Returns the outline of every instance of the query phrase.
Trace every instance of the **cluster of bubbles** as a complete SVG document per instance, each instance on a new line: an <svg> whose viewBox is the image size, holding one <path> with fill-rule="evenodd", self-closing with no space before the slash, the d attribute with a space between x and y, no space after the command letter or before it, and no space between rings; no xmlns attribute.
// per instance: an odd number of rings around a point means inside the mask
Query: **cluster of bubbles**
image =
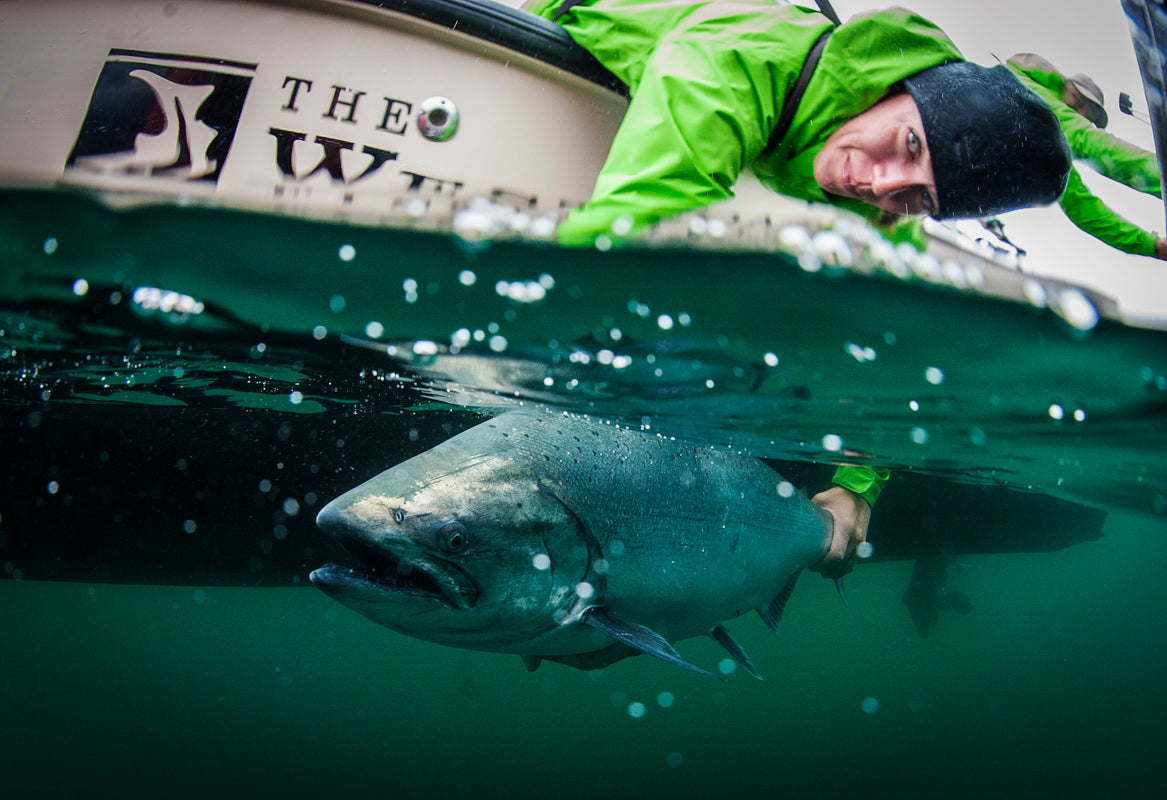
<svg viewBox="0 0 1167 800"><path fill-rule="evenodd" d="M454 232L463 239L469 241L478 241L510 235L521 235L530 238L548 240L552 238L556 231L558 220L552 213L534 217L513 206L492 201L483 197L477 197L470 200L465 208L455 213L452 223Z"/></svg>

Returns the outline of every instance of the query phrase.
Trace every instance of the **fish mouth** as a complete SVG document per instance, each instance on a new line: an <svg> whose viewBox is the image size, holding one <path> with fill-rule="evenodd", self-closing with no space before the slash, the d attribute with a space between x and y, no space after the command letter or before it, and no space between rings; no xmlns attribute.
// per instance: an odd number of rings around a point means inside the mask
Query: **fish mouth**
<svg viewBox="0 0 1167 800"><path fill-rule="evenodd" d="M356 590L368 595L372 592L429 599L451 608L464 609L474 607L478 596L477 587L467 574L454 564L418 553L401 553L351 540L341 543L360 563L358 567L352 567L330 563L313 570L309 576L312 583L326 592L332 593Z"/></svg>

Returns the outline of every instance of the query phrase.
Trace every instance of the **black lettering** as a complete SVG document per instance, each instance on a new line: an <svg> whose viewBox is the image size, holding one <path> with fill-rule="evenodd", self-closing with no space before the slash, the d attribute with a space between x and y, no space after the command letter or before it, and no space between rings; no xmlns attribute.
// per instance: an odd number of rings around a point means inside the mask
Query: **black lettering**
<svg viewBox="0 0 1167 800"><path fill-rule="evenodd" d="M360 152L367 154L371 160L367 167L352 180L346 180L341 159L342 151L353 151L356 143L331 137L315 136L312 141L322 146L324 152L322 158L310 171L300 176L296 175L293 163L293 152L295 144L307 140L307 134L273 127L268 131L276 140L276 166L284 176L297 180L302 180L322 171L327 172L334 181L352 184L379 170L385 163L396 160L399 153L365 145L361 147Z"/></svg>
<svg viewBox="0 0 1167 800"><path fill-rule="evenodd" d="M308 177L322 170L327 171L333 180L344 182L344 177L341 162L341 151L346 150L353 150L354 143L329 137L317 136L313 140L324 148L324 154L321 160L314 169L304 177Z"/></svg>
<svg viewBox="0 0 1167 800"><path fill-rule="evenodd" d="M410 103L385 97L386 106L383 118L377 129L398 135L403 135L406 128L412 107Z"/></svg>
<svg viewBox="0 0 1167 800"><path fill-rule="evenodd" d="M295 142L306 140L306 134L282 129L270 128L269 132L276 140L276 165L285 176L295 177L292 161L292 153Z"/></svg>
<svg viewBox="0 0 1167 800"><path fill-rule="evenodd" d="M405 175L411 180L407 190L411 192L419 192L423 189L432 190L433 194L442 194L445 187L450 187L450 193L452 197L463 186L462 182L427 176L403 170L401 174Z"/></svg>
<svg viewBox="0 0 1167 800"><path fill-rule="evenodd" d="M360 99L366 92L350 90L333 84L334 93L329 110L323 117L356 124L355 113L357 104ZM336 116L337 106L345 106L349 109L347 117L339 118ZM341 100L341 92L347 92L351 94L351 99Z"/></svg>
<svg viewBox="0 0 1167 800"><path fill-rule="evenodd" d="M376 171L387 162L397 159L398 153L379 149L367 145L363 145L361 150L372 157L372 161L366 169L351 182L356 182Z"/></svg>
<svg viewBox="0 0 1167 800"><path fill-rule="evenodd" d="M525 206L529 208L535 208L538 200L537 196L530 196L504 189L494 188L491 192L491 200L497 203L512 205L517 208L521 209Z"/></svg>
<svg viewBox="0 0 1167 800"><path fill-rule="evenodd" d="M296 104L299 91L302 85L307 87L307 92L310 92L312 87L312 81L305 79L295 78L290 76L286 76L281 88L286 88L289 82L293 82L293 87L287 103L282 108L282 110L289 110L293 112L299 112Z"/></svg>

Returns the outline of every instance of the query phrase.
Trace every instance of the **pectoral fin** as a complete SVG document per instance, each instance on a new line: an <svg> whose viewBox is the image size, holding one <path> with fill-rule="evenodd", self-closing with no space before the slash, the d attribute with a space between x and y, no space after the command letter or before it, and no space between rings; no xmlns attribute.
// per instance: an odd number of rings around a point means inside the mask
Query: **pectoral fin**
<svg viewBox="0 0 1167 800"><path fill-rule="evenodd" d="M758 609L759 614L767 626L776 633L780 630L781 621L785 606L793 591L801 569L792 575L782 589L765 609Z"/></svg>
<svg viewBox="0 0 1167 800"><path fill-rule="evenodd" d="M581 621L624 644L646 654L651 655L669 663L718 680L722 678L685 661L666 640L654 631L644 626L617 619L609 615L602 608L592 607L584 611L581 617Z"/></svg>
<svg viewBox="0 0 1167 800"><path fill-rule="evenodd" d="M762 680L761 676L742 647L726 628L719 624L710 631L710 636L728 652L735 662L755 678Z"/></svg>

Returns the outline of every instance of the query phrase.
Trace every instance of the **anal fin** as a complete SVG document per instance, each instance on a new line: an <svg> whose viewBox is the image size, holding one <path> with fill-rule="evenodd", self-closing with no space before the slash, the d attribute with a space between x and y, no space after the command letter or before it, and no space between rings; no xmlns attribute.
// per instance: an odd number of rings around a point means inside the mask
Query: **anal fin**
<svg viewBox="0 0 1167 800"><path fill-rule="evenodd" d="M709 635L725 649L737 664L755 678L762 680L762 678L743 648L724 626L719 624L711 630Z"/></svg>
<svg viewBox="0 0 1167 800"><path fill-rule="evenodd" d="M628 646L669 663L721 681L719 676L698 667L683 659L664 638L648 627L614 618L598 607L592 607L585 610L580 618L582 622Z"/></svg>

